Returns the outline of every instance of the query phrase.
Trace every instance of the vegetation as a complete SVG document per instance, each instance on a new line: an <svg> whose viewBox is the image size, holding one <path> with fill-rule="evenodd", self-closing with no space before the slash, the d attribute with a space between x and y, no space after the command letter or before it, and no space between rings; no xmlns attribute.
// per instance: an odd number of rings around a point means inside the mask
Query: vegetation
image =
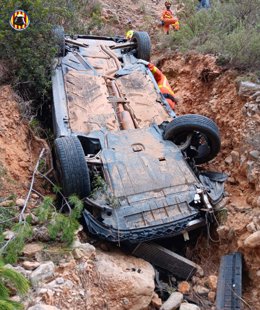
<svg viewBox="0 0 260 310"><path fill-rule="evenodd" d="M41 224L46 225L48 229L50 239L55 240L59 239L67 245L69 246L74 241L75 231L79 228L79 224L78 220L81 216L83 208L83 204L81 200L74 196L69 197L69 202L72 207L70 214L64 214L56 211L55 207L53 205L53 198L46 196L43 201L43 202L37 211L37 215Z"/></svg>
<svg viewBox="0 0 260 310"><path fill-rule="evenodd" d="M38 105L47 99L50 93L50 83L51 68L55 54L57 53L58 47L53 35L53 28L57 25L62 25L67 33L76 33L86 31L86 18L93 28L96 24L100 24L100 7L91 0L77 0L73 1L67 0L2 0L0 7L1 11L0 20L0 58L8 68L8 72L12 72L11 78L14 86L19 89L24 97L38 100ZM16 31L11 28L9 24L9 20L12 13L17 9L21 9L27 12L30 19L30 25L25 31ZM89 31L92 27L87 27Z"/></svg>
<svg viewBox="0 0 260 310"><path fill-rule="evenodd" d="M10 228L14 233L14 237L8 241L6 243L3 237L3 235L0 235L0 242L3 246L0 250L0 259L2 255L2 259L7 263L16 263L25 245L25 243L32 235L32 229L31 225L27 222L21 222L23 223L18 223L11 226Z"/></svg>
<svg viewBox="0 0 260 310"><path fill-rule="evenodd" d="M6 170L4 166L0 160L0 190L2 187L2 179L5 175L6 174Z"/></svg>
<svg viewBox="0 0 260 310"><path fill-rule="evenodd" d="M20 294L24 294L28 292L29 288L29 284L25 277L19 273L12 269L8 268L3 265L3 262L0 261L0 309L3 310L16 310L23 309L23 307L20 303L10 300L10 291L7 287L14 287L17 291Z"/></svg>
<svg viewBox="0 0 260 310"><path fill-rule="evenodd" d="M195 4L193 0L187 0L183 11L178 14L182 28L177 32L171 34L169 43L172 48L182 51L186 51L195 50L199 52L213 54L218 57L219 64L229 64L243 70L254 70L260 67L260 0L245 0L241 1L235 0L224 1L212 0L212 7L208 10L203 9L197 12Z"/></svg>
<svg viewBox="0 0 260 310"><path fill-rule="evenodd" d="M13 287L17 290L19 294L25 294L29 288L28 282L22 275L11 269L4 267L4 263L16 263L27 241L32 240L33 232L32 219L34 215L29 215L23 220L19 220L19 223L14 223L14 219L18 219L18 212L14 207L0 207L1 222L0 231L0 310L14 310L23 309L22 304L10 300L9 289ZM50 240L60 241L68 247L74 241L75 233L79 226L78 220L81 216L83 208L83 202L75 196L71 196L66 203L69 207L70 211L68 215L57 211L53 203L53 198L45 196L41 205L37 208L36 213L38 217L38 227L43 226L47 227ZM13 236L11 236L9 240L5 240L5 230L8 229L13 232ZM57 187L54 190L59 191Z"/></svg>
<svg viewBox="0 0 260 310"><path fill-rule="evenodd" d="M81 216L83 205L82 201L75 196L69 197L68 202L70 206L70 214L64 214L57 211L53 203L53 197L45 196L41 205L37 208L36 215L39 221L39 225L47 226L50 240L62 241L67 247L74 241L75 231L79 228L79 224L78 220ZM7 214L6 208L0 208L0 212L5 220L0 232L0 258L7 263L16 263L25 245L25 242L29 240L32 236L33 228L31 224L31 218L29 215L25 221L13 224L14 213L10 211ZM7 241L4 238L4 229L7 228L14 232L14 237Z"/></svg>
<svg viewBox="0 0 260 310"><path fill-rule="evenodd" d="M112 193L104 179L98 174L95 174L93 178L92 185L92 191L90 197L95 200L100 204L103 205L107 205L110 207L115 208L119 207L119 202L117 198Z"/></svg>

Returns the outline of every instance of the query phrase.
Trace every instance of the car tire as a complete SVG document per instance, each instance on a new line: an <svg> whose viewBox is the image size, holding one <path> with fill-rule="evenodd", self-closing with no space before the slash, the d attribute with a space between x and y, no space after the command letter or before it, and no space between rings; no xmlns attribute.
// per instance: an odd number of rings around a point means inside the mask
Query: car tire
<svg viewBox="0 0 260 310"><path fill-rule="evenodd" d="M61 26L55 26L52 31L53 31L53 34L55 42L58 48L58 51L57 56L60 57L64 57L65 55L65 37L64 28Z"/></svg>
<svg viewBox="0 0 260 310"><path fill-rule="evenodd" d="M137 44L135 55L138 59L141 59L146 61L150 61L151 49L151 43L149 35L147 32L134 32L133 36L131 40Z"/></svg>
<svg viewBox="0 0 260 310"><path fill-rule="evenodd" d="M207 162L211 160L219 153L221 145L220 135L219 130L215 122L205 116L193 114L187 114L176 118L167 125L164 132L164 139L170 140L176 144L183 151L187 150L191 146L193 139L195 135L200 135L200 144L196 145L198 152L194 158L195 164L202 164Z"/></svg>
<svg viewBox="0 0 260 310"><path fill-rule="evenodd" d="M62 187L63 194L67 197L75 193L79 198L87 197L90 193L91 189L89 172L87 164L85 160L85 156L84 151L78 138L74 136L68 136L66 137L57 138L54 142L55 160L56 168L58 176L59 181Z"/></svg>

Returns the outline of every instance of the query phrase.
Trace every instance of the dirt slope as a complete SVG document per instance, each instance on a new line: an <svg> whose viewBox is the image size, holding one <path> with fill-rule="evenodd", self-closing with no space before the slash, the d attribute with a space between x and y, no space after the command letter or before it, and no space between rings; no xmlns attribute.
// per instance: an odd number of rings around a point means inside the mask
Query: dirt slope
<svg viewBox="0 0 260 310"><path fill-rule="evenodd" d="M200 247L192 249L193 253L192 257L197 257L197 262L204 266L206 275L217 273L221 255L236 251L240 251L244 254L246 274L246 281L244 286L246 299L249 304L254 305L252 309L260 309L260 306L256 305L260 297L259 271L260 259L259 248L249 249L245 247L243 241L250 235L246 226L254 219L259 219L260 211L258 201L259 197L258 182L250 182L245 163L253 144L246 143L253 132L259 132L259 123L254 123L254 129L249 132L248 123L252 123L252 119L245 116L243 112L246 100L238 96L236 85L237 72L223 69L215 65L215 57L192 54L187 56L173 55L158 60L158 64L169 79L177 95L181 99L176 109L177 114L197 113L207 116L214 120L219 126L222 138L222 149L217 158L207 165L209 169L227 173L229 177L226 187L228 195L226 208L228 214L220 222L221 226L218 235L213 235L218 242L208 242L206 236L199 241Z"/></svg>
<svg viewBox="0 0 260 310"><path fill-rule="evenodd" d="M13 194L20 196L24 194L28 188L28 183L38 156L41 145L39 142L36 142L26 122L21 117L18 106L19 104L19 98L13 91L10 86L6 85L7 86L0 86L0 116L1 114L0 128L0 198L6 197Z"/></svg>

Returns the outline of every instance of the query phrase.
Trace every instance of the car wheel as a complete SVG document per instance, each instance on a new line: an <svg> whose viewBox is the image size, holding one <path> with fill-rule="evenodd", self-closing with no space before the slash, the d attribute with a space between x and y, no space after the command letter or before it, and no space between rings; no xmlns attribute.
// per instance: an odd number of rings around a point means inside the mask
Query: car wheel
<svg viewBox="0 0 260 310"><path fill-rule="evenodd" d="M55 26L52 31L53 31L53 34L55 42L58 48L58 55L56 56L63 57L65 56L65 37L64 28L61 26Z"/></svg>
<svg viewBox="0 0 260 310"><path fill-rule="evenodd" d="M82 147L80 142L78 138L74 136L69 136L65 137L57 138L54 142L55 159L56 167L57 172L59 181L62 186L62 189L65 196L68 197L73 194L77 195L81 198L87 197L90 193L91 189L90 182L89 172L87 164L85 160L85 155Z"/></svg>
<svg viewBox="0 0 260 310"><path fill-rule="evenodd" d="M134 32L133 36L131 40L137 44L135 56L139 59L144 59L142 60L150 61L151 49L151 44L149 34L146 32Z"/></svg>
<svg viewBox="0 0 260 310"><path fill-rule="evenodd" d="M196 164L202 164L207 162L213 159L217 155L220 150L221 143L219 130L216 124L210 119L204 116L193 114L188 114L176 118L167 125L164 132L164 139L173 141L183 152L184 150L189 157L193 157Z"/></svg>

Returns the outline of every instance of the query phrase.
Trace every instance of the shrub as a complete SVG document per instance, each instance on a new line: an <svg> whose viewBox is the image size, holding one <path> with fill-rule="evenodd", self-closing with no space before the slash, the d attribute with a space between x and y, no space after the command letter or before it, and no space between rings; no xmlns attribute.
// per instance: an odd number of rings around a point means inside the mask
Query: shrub
<svg viewBox="0 0 260 310"><path fill-rule="evenodd" d="M12 269L8 268L5 267L1 261L0 262L0 309L3 310L14 310L23 309L23 307L20 303L10 300L10 292L7 286L11 286L15 288L18 292L18 293L23 294L27 293L29 289L29 284L25 277L19 273Z"/></svg>
<svg viewBox="0 0 260 310"><path fill-rule="evenodd" d="M64 214L60 212L57 212L55 208L53 208L53 198L46 196L43 201L42 205L38 208L37 213L38 218L41 223L47 226L50 239L55 240L59 239L67 245L71 245L74 240L75 236L75 232L79 227L79 223L78 221L81 216L83 209L83 202L75 196L69 196L69 202L72 207L70 214Z"/></svg>
<svg viewBox="0 0 260 310"><path fill-rule="evenodd" d="M64 26L66 32L79 32L84 29L84 25L82 15L88 2L87 0L77 0L73 1L67 0L26 0L22 1L12 0L1 0L0 33L0 60L4 60L7 65L10 72L12 72L12 81L15 86L21 90L26 89L27 97L43 100L48 96L50 88L50 80L51 68L55 54L57 53L57 47L53 38L52 30L55 25L60 25ZM9 20L12 12L18 9L21 9L27 12L30 19L30 25L25 31L16 31L11 28L9 24Z"/></svg>
<svg viewBox="0 0 260 310"><path fill-rule="evenodd" d="M1 244L0 252L0 256L2 260L7 263L16 263L25 245L25 243L32 235L32 228L30 224L26 222L22 222L11 226L12 231L15 233L15 237L6 242L5 241L2 234L0 236L0 246Z"/></svg>
<svg viewBox="0 0 260 310"><path fill-rule="evenodd" d="M224 1L212 1L212 9L196 11L195 3L191 0L188 0L184 10L180 13L179 17L181 25L181 29L177 32L172 33L169 40L169 44L173 49L177 49L182 51L195 50L199 52L215 54L223 63L231 65L244 70L253 70L260 67L260 17L258 13L260 9L260 0L248 0L240 1L236 0Z"/></svg>

